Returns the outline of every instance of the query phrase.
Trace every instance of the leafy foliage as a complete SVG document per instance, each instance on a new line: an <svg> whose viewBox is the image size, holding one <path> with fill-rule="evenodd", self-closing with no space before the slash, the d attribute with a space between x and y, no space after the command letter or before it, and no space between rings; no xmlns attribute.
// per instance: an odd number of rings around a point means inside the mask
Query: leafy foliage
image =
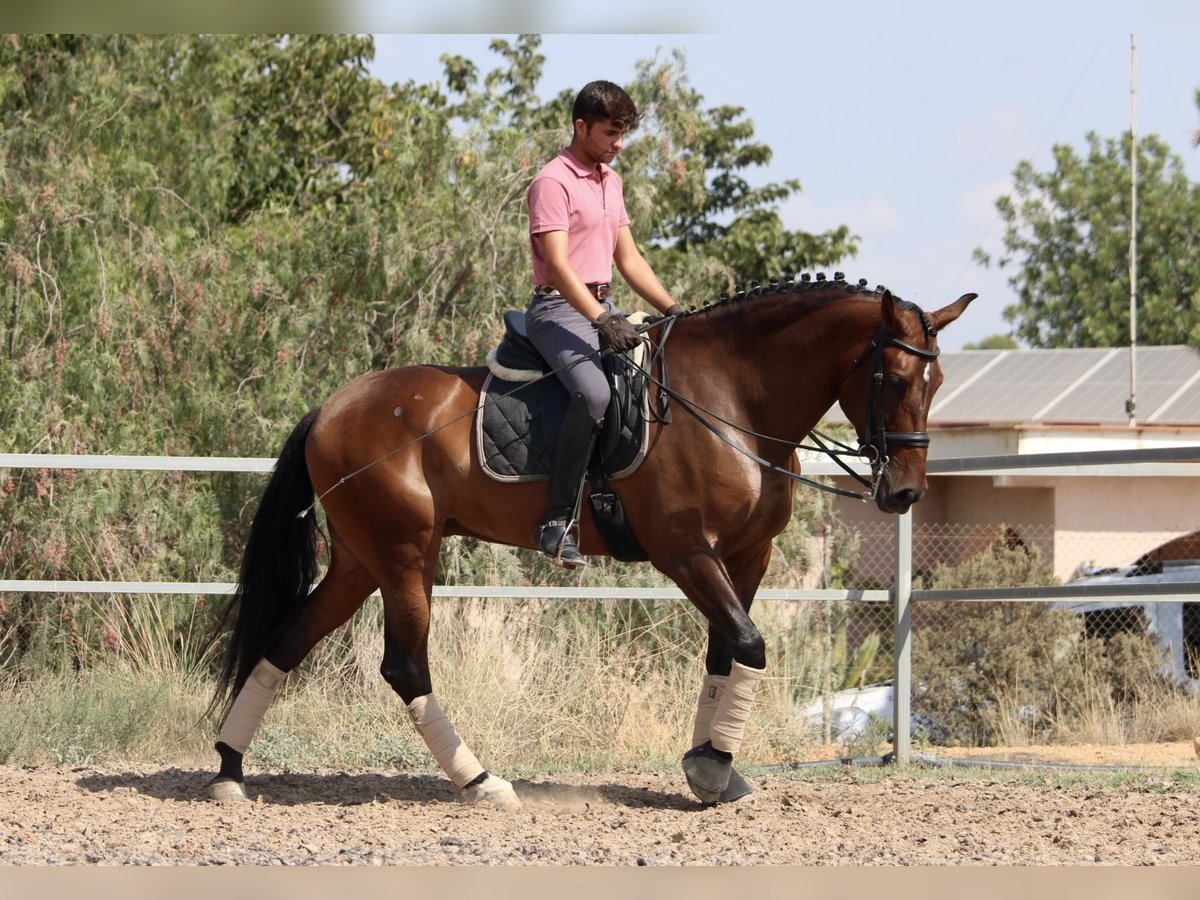
<svg viewBox="0 0 1200 900"><path fill-rule="evenodd" d="M1144 631L1119 634L1111 641L1086 636L1081 619L1071 611L1043 603L969 602L923 604L922 619L940 624L915 627L913 646L914 712L928 720L932 738L953 745L982 746L1050 741L1060 729L1087 706L1101 702L1112 707L1131 703L1146 693L1165 688L1155 673L1158 652ZM913 586L922 589L1009 587L1058 583L1050 566L1043 561L1039 548L1016 544L1002 527L990 547L955 566L938 566Z"/></svg>
<svg viewBox="0 0 1200 900"><path fill-rule="evenodd" d="M963 344L963 350L1002 350L1017 349L1019 345L1016 340L1009 335L1001 334L994 334L983 338L977 342L968 342Z"/></svg>

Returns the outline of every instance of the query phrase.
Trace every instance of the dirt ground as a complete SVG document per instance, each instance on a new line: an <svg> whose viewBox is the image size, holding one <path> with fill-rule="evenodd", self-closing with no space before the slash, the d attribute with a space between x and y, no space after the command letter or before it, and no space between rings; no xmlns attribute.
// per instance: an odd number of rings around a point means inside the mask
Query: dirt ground
<svg viewBox="0 0 1200 900"><path fill-rule="evenodd" d="M525 808L512 814L465 804L445 779L377 771L251 774L247 783L252 802L218 804L201 798L209 771L135 766L66 767L0 766L0 864L197 865L259 864L444 865L473 864L529 865L984 864L1200 864L1200 808L1195 791L1149 772L1134 787L1016 784L976 772L934 777L919 770L868 779L860 768L844 767L834 776L815 780L779 772L750 775L755 794L733 804L704 808L690 797L681 774L632 772L554 775L513 782ZM1145 765L1152 751L1141 748L1092 748L1098 764L1121 764L1126 755ZM1155 745L1166 765L1196 767L1198 762L1191 744ZM990 753L1012 758L1027 750Z"/></svg>

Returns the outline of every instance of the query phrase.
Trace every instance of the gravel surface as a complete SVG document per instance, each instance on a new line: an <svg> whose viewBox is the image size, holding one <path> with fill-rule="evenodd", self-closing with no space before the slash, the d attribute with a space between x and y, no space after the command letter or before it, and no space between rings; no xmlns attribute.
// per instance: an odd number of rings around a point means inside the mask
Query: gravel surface
<svg viewBox="0 0 1200 900"><path fill-rule="evenodd" d="M257 774L248 778L249 803L216 803L200 798L210 772L175 768L0 766L0 864L197 865L395 865L520 865L857 864L1200 864L1200 807L1195 793L1165 780L1148 778L1143 788L1033 785L912 773L867 780L851 769L819 781L778 774L751 777L756 793L734 804L704 808L687 794L682 775L647 773L564 774L513 782L525 808L513 814L466 804L445 779L374 771Z"/></svg>

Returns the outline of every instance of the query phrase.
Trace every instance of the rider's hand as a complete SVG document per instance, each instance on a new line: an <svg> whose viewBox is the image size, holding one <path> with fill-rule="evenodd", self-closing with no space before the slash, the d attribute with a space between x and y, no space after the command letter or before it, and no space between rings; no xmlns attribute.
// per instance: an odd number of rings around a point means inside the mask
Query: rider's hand
<svg viewBox="0 0 1200 900"><path fill-rule="evenodd" d="M627 319L611 311L605 311L592 323L599 333L602 343L618 352L622 352L630 350L637 346L641 339L637 332Z"/></svg>
<svg viewBox="0 0 1200 900"><path fill-rule="evenodd" d="M670 317L684 315L687 311L680 305L676 303L670 306L662 315Z"/></svg>

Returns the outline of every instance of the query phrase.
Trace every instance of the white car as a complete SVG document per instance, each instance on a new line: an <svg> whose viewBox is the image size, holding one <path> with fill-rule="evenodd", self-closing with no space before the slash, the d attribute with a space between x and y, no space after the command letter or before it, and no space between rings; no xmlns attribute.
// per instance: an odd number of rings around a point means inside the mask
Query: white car
<svg viewBox="0 0 1200 900"><path fill-rule="evenodd" d="M1164 659L1160 671L1194 694L1200 693L1200 596L1193 602L1154 599L1152 594L1143 599L1137 598L1059 601L1057 605L1084 617L1088 633L1105 636L1123 628L1143 627L1163 651ZM1108 584L1141 585L1183 583L1200 584L1200 560L1142 562L1124 567L1082 569L1078 576L1066 583L1071 586Z"/></svg>

